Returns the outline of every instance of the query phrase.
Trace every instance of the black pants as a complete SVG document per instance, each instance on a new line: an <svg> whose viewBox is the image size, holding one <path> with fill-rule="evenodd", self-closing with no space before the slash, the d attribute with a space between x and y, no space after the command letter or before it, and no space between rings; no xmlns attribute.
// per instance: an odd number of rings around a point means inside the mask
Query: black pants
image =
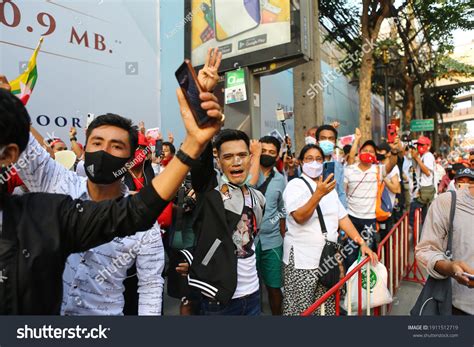
<svg viewBox="0 0 474 347"><path fill-rule="evenodd" d="M362 219L354 217L349 215L350 220L351 220L355 227L366 242L369 247L375 252L377 251L378 240L377 240L379 236L376 232L376 219ZM352 252L348 252L344 259L344 265L346 270L357 260L360 246L352 240L348 238L344 246L344 249L352 248Z"/></svg>
<svg viewBox="0 0 474 347"><path fill-rule="evenodd" d="M393 227L395 223L395 217L392 213L392 216L385 221L379 223L380 228L379 231L380 236L380 240L382 240L386 237Z"/></svg>

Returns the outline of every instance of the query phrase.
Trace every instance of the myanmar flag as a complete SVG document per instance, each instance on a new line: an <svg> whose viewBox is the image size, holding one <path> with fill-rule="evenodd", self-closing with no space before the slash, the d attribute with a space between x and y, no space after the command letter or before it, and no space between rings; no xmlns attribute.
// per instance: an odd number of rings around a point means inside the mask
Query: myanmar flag
<svg viewBox="0 0 474 347"><path fill-rule="evenodd" d="M29 61L26 69L19 77L14 80L10 82L11 92L15 95L21 100L24 105L26 105L35 86L38 76L36 62L37 56L41 47L43 41L43 37L41 37L40 40Z"/></svg>

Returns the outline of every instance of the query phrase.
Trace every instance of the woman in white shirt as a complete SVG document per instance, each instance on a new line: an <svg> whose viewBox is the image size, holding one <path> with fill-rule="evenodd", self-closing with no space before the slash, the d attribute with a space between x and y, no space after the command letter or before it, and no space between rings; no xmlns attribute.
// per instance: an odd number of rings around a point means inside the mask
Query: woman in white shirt
<svg viewBox="0 0 474 347"><path fill-rule="evenodd" d="M317 270L320 263L320 259L325 243L325 239L322 233L317 211L318 205L321 210L327 230L327 240L337 242L339 228L345 231L347 235L361 246L362 254L370 257L373 263L377 263L377 257L365 243L349 219L347 213L334 190L336 183L331 174L324 182L322 178L324 152L316 145L311 144L305 146L302 150L299 157L303 173L299 179L294 179L288 183L283 195L286 210L288 214L287 221L288 230L285 235L283 260L284 264L284 292L283 315L299 315L324 294L328 290L318 282ZM326 314L335 314L334 296L326 305ZM328 259L326 263L330 267L333 259ZM347 255L343 249L342 256ZM310 190L307 184L311 186Z"/></svg>

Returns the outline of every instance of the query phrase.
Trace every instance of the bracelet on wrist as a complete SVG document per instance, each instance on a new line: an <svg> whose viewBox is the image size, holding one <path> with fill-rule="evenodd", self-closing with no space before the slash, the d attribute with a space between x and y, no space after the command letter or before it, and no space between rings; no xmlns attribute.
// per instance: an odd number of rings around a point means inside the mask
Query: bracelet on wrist
<svg viewBox="0 0 474 347"><path fill-rule="evenodd" d="M184 152L183 150L179 149L177 153L176 152L176 157L184 164L191 167L193 166L200 165L200 161L196 159L192 159L189 155Z"/></svg>

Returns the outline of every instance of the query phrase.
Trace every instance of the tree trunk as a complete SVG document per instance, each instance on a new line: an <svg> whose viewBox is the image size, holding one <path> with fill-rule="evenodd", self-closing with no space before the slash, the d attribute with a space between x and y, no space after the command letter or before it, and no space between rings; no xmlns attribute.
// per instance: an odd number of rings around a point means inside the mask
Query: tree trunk
<svg viewBox="0 0 474 347"><path fill-rule="evenodd" d="M404 107L404 116L408 127L410 126L411 120L412 120L415 107L414 81L408 76L404 76L405 82L405 97L406 101Z"/></svg>
<svg viewBox="0 0 474 347"><path fill-rule="evenodd" d="M369 52L363 53L360 70L359 83L359 128L361 132L362 136L362 142L372 138L371 98L372 91L371 93L373 67L374 63L373 56L373 48Z"/></svg>
<svg viewBox="0 0 474 347"><path fill-rule="evenodd" d="M361 130L362 142L372 138L371 96L372 94L372 79L374 64L373 54L374 52L374 46L378 38L379 33L383 20L389 16L390 12L390 7L393 0L362 0L361 30L362 46L362 57L359 78L359 129ZM377 5L382 7L377 11Z"/></svg>
<svg viewBox="0 0 474 347"><path fill-rule="evenodd" d="M439 130L438 115L439 114L435 113L433 119L434 117L434 125L433 140L433 144L432 148L434 151L438 151L440 146Z"/></svg>

